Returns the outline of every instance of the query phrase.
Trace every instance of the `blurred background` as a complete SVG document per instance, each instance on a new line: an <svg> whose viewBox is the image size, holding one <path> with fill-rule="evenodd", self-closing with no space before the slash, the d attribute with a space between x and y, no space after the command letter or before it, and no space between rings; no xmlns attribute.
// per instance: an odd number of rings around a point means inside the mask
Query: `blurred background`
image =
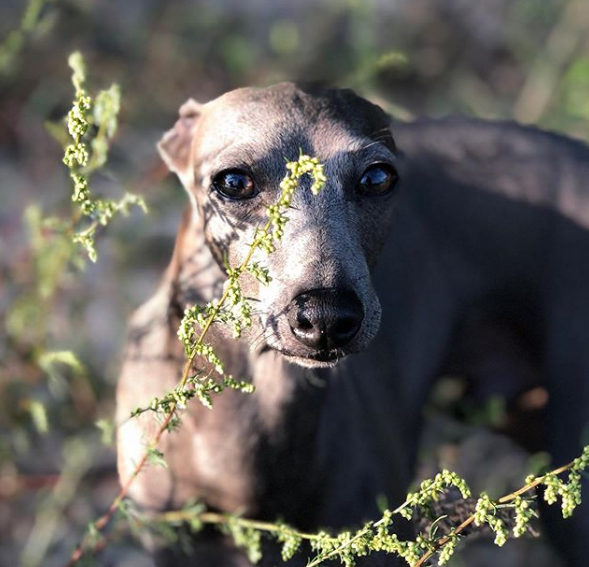
<svg viewBox="0 0 589 567"><path fill-rule="evenodd" d="M121 2L93 0L1 0L0 7L0 322L0 449L0 566L62 566L85 526L115 496L117 484L111 438L114 389L128 314L152 293L172 251L174 234L186 201L178 183L166 175L154 149L159 136L174 123L178 107L190 96L204 102L232 88L249 85L262 86L284 80L318 80L335 86L350 87L379 104L399 120L456 113L534 124L586 140L589 136L589 3L585 0L132 0ZM71 185L61 160L62 148L51 132L70 108L73 92L66 57L77 49L85 55L91 91L118 82L123 92L120 126L107 167L93 180L93 191L113 196L129 189L143 194L152 212L117 220L99 240L99 261L78 274L66 269L54 290L39 298L38 280L42 271L22 215L33 202L46 214L69 215ZM110 547L96 562L100 565L150 566L150 560L128 540ZM83 365L40 364L40 350L74 351ZM503 418L496 405L474 413L473 421L497 422ZM14 306L19 305L27 315L14 316ZM529 462L514 448L514 459ZM513 471L514 460L504 466Z"/></svg>

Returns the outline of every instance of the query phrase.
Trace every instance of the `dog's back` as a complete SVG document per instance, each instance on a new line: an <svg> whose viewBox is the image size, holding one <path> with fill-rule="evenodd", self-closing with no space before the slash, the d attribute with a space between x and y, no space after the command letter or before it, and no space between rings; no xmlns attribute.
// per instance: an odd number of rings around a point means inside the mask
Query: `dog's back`
<svg viewBox="0 0 589 567"><path fill-rule="evenodd" d="M395 385L401 390L408 388L408 407L419 407L423 376L433 376L439 371L456 331L472 310L482 308L524 334L550 397L546 418L547 446L554 464L565 463L576 457L587 440L589 410L589 150L586 145L561 136L509 123L493 123L463 118L427 121L393 127L395 138L403 154L398 167L407 184L401 194L387 249L389 262L381 265L383 286L379 293L383 306L382 333L391 333L385 340L395 364ZM585 535L589 533L589 509L580 509L570 522L554 521L547 532L568 555L571 565L580 565L588 549Z"/></svg>

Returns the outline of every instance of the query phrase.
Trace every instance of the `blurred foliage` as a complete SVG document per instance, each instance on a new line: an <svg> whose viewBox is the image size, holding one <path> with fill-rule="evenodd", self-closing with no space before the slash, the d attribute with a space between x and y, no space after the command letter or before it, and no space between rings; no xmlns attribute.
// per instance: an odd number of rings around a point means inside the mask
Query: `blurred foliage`
<svg viewBox="0 0 589 567"><path fill-rule="evenodd" d="M44 27L41 18L41 14L45 5L54 0L29 0L19 25L9 32L0 44L0 73L6 72L19 52L23 47L29 35L36 31L40 31Z"/></svg>
<svg viewBox="0 0 589 567"><path fill-rule="evenodd" d="M127 313L149 294L169 257L184 197L179 190L163 187L154 142L174 122L179 105L190 96L204 101L239 85L261 85L291 79L351 86L399 118L460 112L496 119L519 119L583 138L589 137L589 3L585 0L487 0L478 3L459 0L321 0L240 2L236 0L152 0L117 3L95 0L1 0L0 13L0 317L6 324L0 328L0 564L14 564L23 545L22 534L32 533L35 517L28 502L39 494L52 493L52 478L67 461L60 448L65 437L82 436L95 454L91 467L116 487L112 452L104 454L94 421L112 414L113 385ZM99 193L120 194L120 186L139 186L154 212L149 220L135 217L113 229L113 239L101 246L101 262L80 275L68 244L48 236L65 227L58 221L45 222L43 210L55 210L58 218L67 219L71 207L67 169L60 165L60 147L68 142L61 118L69 109L69 72L64 63L70 51L83 50L96 84L119 83L126 95L121 103L122 124L116 133L107 125L104 131L111 147L108 163L98 158L93 183ZM105 501L93 480L75 503L68 503L67 527L47 532L46 557L61 557L60 540L80 529ZM115 112L117 94L110 90L110 106L96 97L92 120L107 124L104 113ZM492 422L502 418L498 404L479 410ZM66 354L71 347L85 364L83 368ZM109 419L100 423L108 438ZM47 352L58 353L51 361L44 358Z"/></svg>
<svg viewBox="0 0 589 567"><path fill-rule="evenodd" d="M5 312L6 334L10 349L2 365L12 371L24 362L37 377L31 381L36 387L44 374L47 378L48 393L61 392L57 399L61 402L68 386L58 384L68 374L73 386L81 379L83 385L85 370L75 355L68 351L50 352L49 348L51 316L56 296L85 266L85 255L95 262L97 255L94 241L98 229L108 225L116 213L128 214L129 205L137 204L146 209L142 199L128 192L118 201L94 196L90 190L90 177L105 164L110 141L116 130L120 96L116 85L99 92L94 99L85 90L85 68L80 53L74 53L70 58L76 95L72 109L68 115L67 125L73 144L66 140L64 162L69 169L73 187L71 212L60 216L45 216L37 204L28 206L24 213L24 219L29 231L29 257L23 270L26 278ZM23 402L38 432L46 433L49 427L44 403L33 395L30 387L23 386L20 397L4 396L4 400L10 403L3 415L16 417ZM92 387L82 385L86 396L92 396ZM69 368L67 373L57 372L56 365ZM10 387L11 381L1 381L0 386ZM72 153L83 157L71 158Z"/></svg>
<svg viewBox="0 0 589 567"><path fill-rule="evenodd" d="M0 367L0 388L3 410L0 414L0 481L15 475L14 465L29 454L36 444L39 435L46 436L57 426L60 438L69 431L71 438L63 441L64 451L58 478L52 490L35 508L33 529L21 555L21 564L26 567L40 566L60 524L63 508L70 505L75 495L75 487L92 463L86 448L83 467L79 467L80 450L72 450L82 443L79 432L70 430L72 425L77 428L96 412L97 393L82 364L72 351L51 351L51 328L55 300L85 267L86 256L95 263L97 257L95 238L99 229L107 226L119 212L128 216L130 205L137 205L145 210L143 198L127 192L119 200L97 197L90 189L90 178L105 165L112 137L116 134L118 113L120 108L120 91L116 84L92 97L87 91L85 65L80 53L76 52L69 57L75 91L75 97L67 117L60 125L70 134L63 137L57 123L50 124L50 130L64 145L63 162L68 169L72 186L70 212L46 217L38 204L28 205L22 217L29 230L28 256L18 270L24 276L5 313L5 354ZM103 440L109 429L102 419ZM77 465L71 471L68 465L72 458ZM14 439L14 428L19 428L19 435Z"/></svg>

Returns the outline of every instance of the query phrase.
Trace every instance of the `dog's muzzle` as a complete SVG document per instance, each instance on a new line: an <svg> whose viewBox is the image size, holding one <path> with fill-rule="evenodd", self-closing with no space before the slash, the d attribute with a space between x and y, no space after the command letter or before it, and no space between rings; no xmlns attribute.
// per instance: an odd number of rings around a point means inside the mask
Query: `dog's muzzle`
<svg viewBox="0 0 589 567"><path fill-rule="evenodd" d="M304 292L298 295L292 300L287 312L287 318L292 334L301 344L319 353L329 353L345 346L356 336L360 329L364 318L364 311L361 301L354 292L348 290L334 289L317 289Z"/></svg>

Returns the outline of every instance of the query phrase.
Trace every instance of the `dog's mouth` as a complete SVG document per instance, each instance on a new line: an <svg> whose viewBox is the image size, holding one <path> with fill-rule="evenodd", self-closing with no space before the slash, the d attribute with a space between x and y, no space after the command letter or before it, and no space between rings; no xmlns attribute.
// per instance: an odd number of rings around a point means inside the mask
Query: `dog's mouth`
<svg viewBox="0 0 589 567"><path fill-rule="evenodd" d="M320 363L328 363L332 365L336 363L345 356L344 352L332 350L334 351L320 351L312 353L302 354L304 355L287 352L283 352L284 355L290 359L293 359L307 361L312 361Z"/></svg>
<svg viewBox="0 0 589 567"><path fill-rule="evenodd" d="M323 350L304 353L296 352L284 349L268 347L281 353L289 362L297 364L301 366L313 368L314 367L332 367L348 355L340 349Z"/></svg>
<svg viewBox="0 0 589 567"><path fill-rule="evenodd" d="M319 351L315 353L310 354L307 358L320 362L331 362L335 363L341 358L342 358L346 355L339 349L329 350Z"/></svg>
<svg viewBox="0 0 589 567"><path fill-rule="evenodd" d="M302 352L298 350L289 349L279 344L273 344L270 342L265 342L258 350L259 354L270 351L278 352L290 362L305 367L332 367L352 353L339 348L335 349L328 349L312 351L312 350Z"/></svg>

